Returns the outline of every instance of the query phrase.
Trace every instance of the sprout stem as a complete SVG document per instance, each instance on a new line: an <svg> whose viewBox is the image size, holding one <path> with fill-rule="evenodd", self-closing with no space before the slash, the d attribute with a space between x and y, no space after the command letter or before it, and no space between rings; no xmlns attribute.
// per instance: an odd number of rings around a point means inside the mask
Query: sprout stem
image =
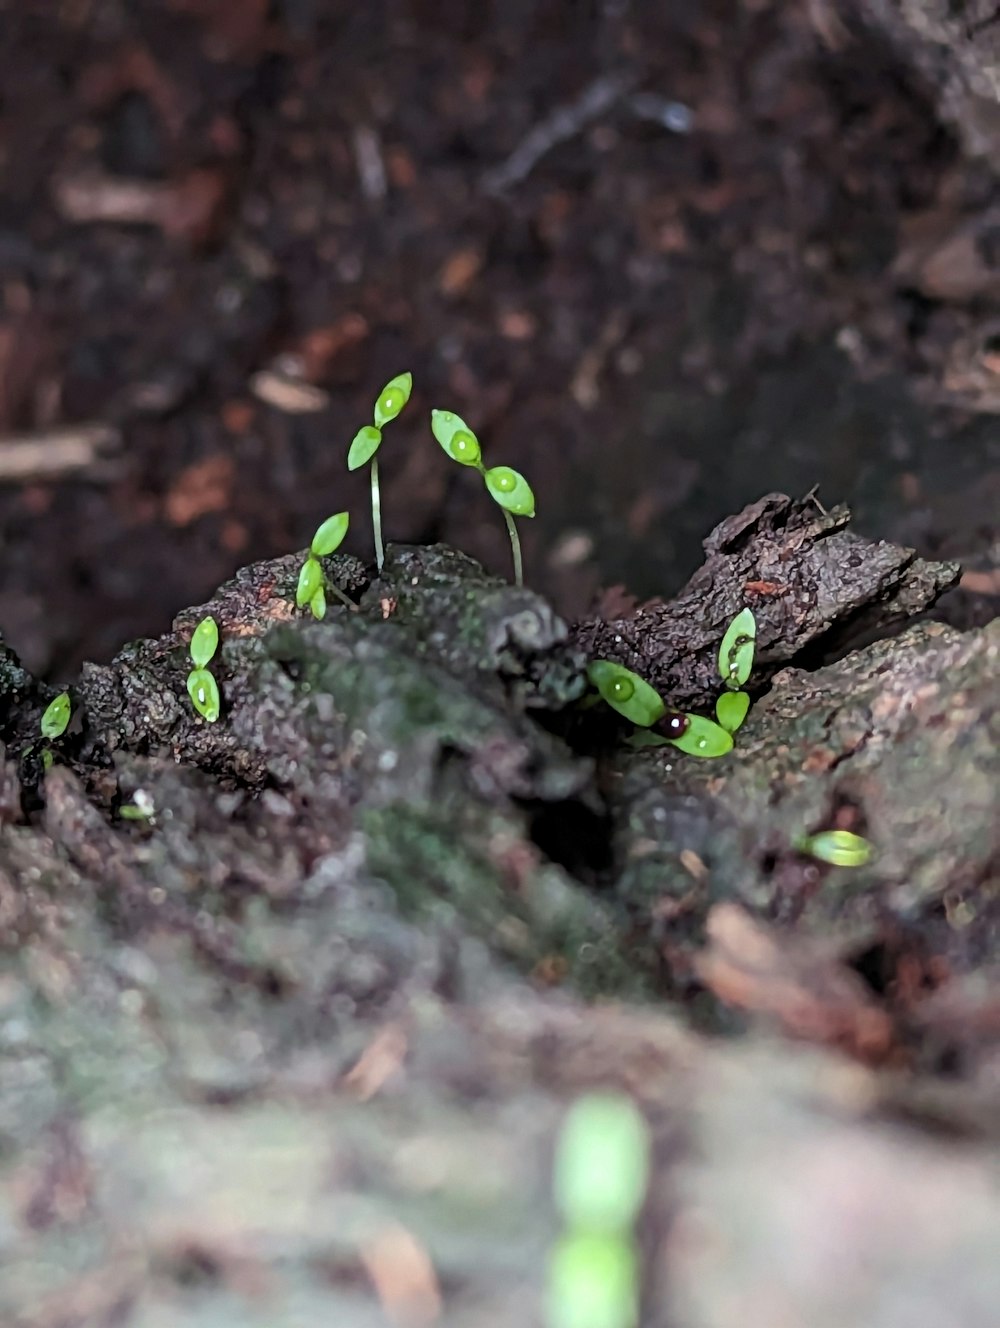
<svg viewBox="0 0 1000 1328"><path fill-rule="evenodd" d="M333 582L327 579L326 586L326 590L330 592L346 606L351 612L359 612L359 606L338 586Z"/></svg>
<svg viewBox="0 0 1000 1328"><path fill-rule="evenodd" d="M380 494L377 457L373 457L371 464L371 484L373 527L377 566L380 573L384 563L384 550L382 536Z"/></svg>
<svg viewBox="0 0 1000 1328"><path fill-rule="evenodd" d="M507 525L512 547L515 585L519 587L523 586L523 573L521 547L515 521L510 513L505 508L501 508Z"/></svg>

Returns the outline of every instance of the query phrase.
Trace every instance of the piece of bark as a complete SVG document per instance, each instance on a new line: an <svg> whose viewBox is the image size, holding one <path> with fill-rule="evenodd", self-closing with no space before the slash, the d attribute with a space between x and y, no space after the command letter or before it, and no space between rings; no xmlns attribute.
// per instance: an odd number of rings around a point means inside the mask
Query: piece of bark
<svg viewBox="0 0 1000 1328"><path fill-rule="evenodd" d="M721 689L717 654L724 633L736 614L749 605L757 619L757 645L751 689L759 690L775 672L811 652L810 662L820 662L923 611L960 578L959 564L926 562L910 550L884 541L870 542L848 530L849 510L841 505L826 513L810 499L795 501L781 494L769 494L718 525L703 543L707 560L673 599L641 606L631 616L611 621L593 620L575 623L570 638L588 657L607 658L623 664L650 682L669 703L681 709L712 707Z"/></svg>

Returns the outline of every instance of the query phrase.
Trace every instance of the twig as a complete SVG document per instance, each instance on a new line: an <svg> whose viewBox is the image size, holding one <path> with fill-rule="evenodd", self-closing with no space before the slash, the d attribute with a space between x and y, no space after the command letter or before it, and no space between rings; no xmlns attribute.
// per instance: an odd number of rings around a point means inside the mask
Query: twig
<svg viewBox="0 0 1000 1328"><path fill-rule="evenodd" d="M72 472L92 468L101 458L101 453L117 446L121 440L119 431L105 422L59 428L30 434L0 436L0 482L23 482L35 479L57 477Z"/></svg>
<svg viewBox="0 0 1000 1328"><path fill-rule="evenodd" d="M541 158L555 147L571 139L628 93L638 80L638 71L630 70L599 77L590 83L575 100L557 107L530 131L502 164L486 172L482 178L482 187L486 193L496 195L527 177Z"/></svg>

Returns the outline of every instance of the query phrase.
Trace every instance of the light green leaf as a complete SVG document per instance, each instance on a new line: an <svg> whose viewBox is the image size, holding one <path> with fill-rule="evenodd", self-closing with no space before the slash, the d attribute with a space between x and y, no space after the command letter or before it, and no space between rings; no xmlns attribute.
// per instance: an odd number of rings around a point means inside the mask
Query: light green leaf
<svg viewBox="0 0 1000 1328"><path fill-rule="evenodd" d="M605 660L596 660L589 664L587 670L588 679L598 690L603 700L625 718L642 727L649 727L662 717L667 707L654 688L636 674L619 664Z"/></svg>
<svg viewBox="0 0 1000 1328"><path fill-rule="evenodd" d="M687 714L689 724L686 731L678 737L670 739L671 744L687 754L702 758L711 758L724 755L733 749L733 739L730 733L710 719L694 714Z"/></svg>
<svg viewBox="0 0 1000 1328"><path fill-rule="evenodd" d="M335 514L328 518L318 527L311 544L311 553L317 558L330 555L339 547L346 535L349 524L349 513L345 511Z"/></svg>
<svg viewBox="0 0 1000 1328"><path fill-rule="evenodd" d="M189 647L191 658L196 668L205 668L214 657L218 648L219 640L219 633L217 624L212 616L207 616L199 622L192 635Z"/></svg>
<svg viewBox="0 0 1000 1328"><path fill-rule="evenodd" d="M305 560L300 571L296 593L296 603L299 608L303 607L310 603L316 593L323 585L323 570L316 558L310 557Z"/></svg>
<svg viewBox="0 0 1000 1328"><path fill-rule="evenodd" d="M348 470L353 471L364 465L375 455L382 441L381 430L369 424L360 428L352 441L347 460Z"/></svg>
<svg viewBox="0 0 1000 1328"><path fill-rule="evenodd" d="M431 428L435 438L450 457L461 464L481 468L481 447L475 435L468 427L463 419L452 412L434 409L431 413Z"/></svg>
<svg viewBox="0 0 1000 1328"><path fill-rule="evenodd" d="M568 1232L557 1241L550 1259L545 1323L548 1328L636 1328L639 1311L639 1272L634 1244L631 1240L616 1234L601 1234L582 1230Z"/></svg>
<svg viewBox="0 0 1000 1328"><path fill-rule="evenodd" d="M735 733L744 722L750 706L750 699L747 693L742 691L728 691L720 695L716 702L716 716L721 727L731 733Z"/></svg>
<svg viewBox="0 0 1000 1328"><path fill-rule="evenodd" d="M499 466L488 469L484 473L485 483L491 495L500 506L516 515L532 518L535 514L535 499L531 487L521 474L509 467Z"/></svg>
<svg viewBox="0 0 1000 1328"><path fill-rule="evenodd" d="M873 851L871 843L861 836L847 830L831 829L806 837L798 846L802 852L831 865L843 867L858 867L864 865L869 861Z"/></svg>
<svg viewBox="0 0 1000 1328"><path fill-rule="evenodd" d="M324 586L320 585L311 598L309 602L309 607L314 618L321 621L325 617L326 611L326 598Z"/></svg>
<svg viewBox="0 0 1000 1328"><path fill-rule="evenodd" d="M560 1135L555 1162L554 1199L568 1225L599 1231L627 1230L634 1221L643 1201L648 1180L649 1142L647 1123L629 1098L605 1093L593 1093L580 1098L570 1110Z"/></svg>
<svg viewBox="0 0 1000 1328"><path fill-rule="evenodd" d="M43 737L50 740L56 739L62 736L66 729L71 716L71 700L67 691L56 696L46 708L40 720L40 732Z"/></svg>
<svg viewBox="0 0 1000 1328"><path fill-rule="evenodd" d="M374 422L379 428L398 416L409 400L412 388L412 374L407 372L393 378L381 391L374 407Z"/></svg>
<svg viewBox="0 0 1000 1328"><path fill-rule="evenodd" d="M745 608L731 621L720 646L718 661L719 673L727 687L735 690L746 683L752 670L757 630L755 617L751 609Z"/></svg>
<svg viewBox="0 0 1000 1328"><path fill-rule="evenodd" d="M195 710L211 723L218 721L221 710L220 694L216 681L212 674L205 668L199 668L191 671L187 679L187 689Z"/></svg>

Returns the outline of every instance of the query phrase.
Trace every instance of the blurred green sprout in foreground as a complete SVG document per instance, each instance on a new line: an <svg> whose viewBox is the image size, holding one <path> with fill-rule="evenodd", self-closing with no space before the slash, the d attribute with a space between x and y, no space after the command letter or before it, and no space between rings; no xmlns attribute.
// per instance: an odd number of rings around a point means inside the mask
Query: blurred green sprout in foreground
<svg viewBox="0 0 1000 1328"><path fill-rule="evenodd" d="M628 1097L602 1092L581 1097L569 1111L558 1141L553 1180L554 1198L564 1226L550 1257L546 1328L634 1328L638 1325L640 1273L634 1230L648 1187L650 1163L649 1130L642 1115Z"/></svg>

